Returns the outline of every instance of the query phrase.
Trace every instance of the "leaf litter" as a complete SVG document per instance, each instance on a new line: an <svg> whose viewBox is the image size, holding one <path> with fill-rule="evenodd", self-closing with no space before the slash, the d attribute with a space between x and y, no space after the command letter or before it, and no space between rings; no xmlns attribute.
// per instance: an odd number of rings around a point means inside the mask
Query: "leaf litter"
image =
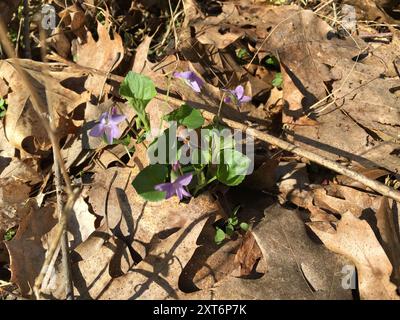
<svg viewBox="0 0 400 320"><path fill-rule="evenodd" d="M53 161L54 143L33 109L33 98L18 71L20 66L39 96L51 110L60 148L60 158L73 186L79 193L68 221L68 243L73 295L77 299L355 299L399 299L400 273L398 203L362 184L256 138L254 170L248 177L240 177L229 165L223 170L210 165L195 172L182 188L191 198L172 197L158 202L149 201L135 182L152 165L150 159L151 141L145 140L146 123L161 134L167 127L164 119L176 109L180 123L197 130L218 123L189 110L200 109L291 141L295 145L339 163L369 178L398 188L400 162L399 151L399 26L396 11L369 0L365 4L346 0L347 9L334 1L295 1L290 5L241 1L227 1L206 6L199 0L171 1L173 7L145 4L128 6L108 1L96 10L87 4L55 7L60 21L42 46L38 27L33 27L28 35L32 57L26 56L26 47L19 46L20 39L13 39L18 58L1 53L0 68L0 96L7 110L0 123L0 270L1 280L18 286L0 286L0 296L36 298L35 285L57 233L60 217L57 202L67 203L70 196L67 191L58 193ZM59 243L40 286L40 297L46 299L66 299L67 281ZM135 86L141 85L145 75L154 84L157 96L142 94L128 97L120 88L130 71L140 75ZM356 30L344 30L341 14L353 8L359 20ZM155 186L184 174L185 164L177 161ZM343 284L344 272L350 266L357 272L356 295ZM108 130L108 120L100 116L113 108L126 119ZM19 17L8 17L15 8L9 3L4 18L11 36ZM88 132L101 125L106 136L93 136ZM216 230L222 230L222 238L216 243ZM200 185L212 173L216 177ZM177 110L184 102L189 108ZM193 145L182 138L181 144ZM381 26L373 22L378 16ZM166 26L158 27L167 18Z"/></svg>

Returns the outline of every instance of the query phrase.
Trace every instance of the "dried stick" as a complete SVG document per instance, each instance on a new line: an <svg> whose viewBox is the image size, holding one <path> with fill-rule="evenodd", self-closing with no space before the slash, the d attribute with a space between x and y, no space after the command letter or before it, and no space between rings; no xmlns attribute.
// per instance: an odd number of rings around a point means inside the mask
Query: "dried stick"
<svg viewBox="0 0 400 320"><path fill-rule="evenodd" d="M40 295L41 285L46 272L60 241L63 234L66 234L66 229L68 217L73 211L73 206L77 197L77 192L73 191L70 179L61 156L58 139L54 128L52 124L50 124L46 116L46 109L36 91L33 87L24 71L19 64L18 59L14 59L15 63L13 65L20 76L28 91L29 92L33 107L46 131L51 141L56 169L57 204L60 211L60 217L55 238L51 244L40 273L35 282L33 290L37 299L40 299ZM3 23L0 20L0 37L1 43L6 53L9 57L14 58L14 52L11 44L9 40ZM62 189L62 182L61 175L63 176L68 195L68 199L64 208L62 205L62 201L60 192ZM67 272L69 268L65 268L66 272L66 277L69 283L71 283L71 274Z"/></svg>
<svg viewBox="0 0 400 320"><path fill-rule="evenodd" d="M24 57L30 59L31 57L31 47L29 34L30 32L30 28L29 9L29 0L24 0L23 2L23 6L24 26L23 30L24 40L24 47L25 45L24 52Z"/></svg>
<svg viewBox="0 0 400 320"><path fill-rule="evenodd" d="M73 300L73 285L71 267L69 255L70 251L68 243L68 221L66 221L65 226L62 231L61 241L62 263L62 269L65 276L65 282L66 300ZM53 155L55 178L57 205L57 209L60 220L63 213L64 202L62 197L63 189L63 182L60 165L58 161L54 152L53 151ZM54 124L55 116L54 111L52 107L53 103L50 93L47 96L48 105L47 103L47 111L49 115L49 119L50 127L53 133L57 133L57 129ZM46 35L44 30L40 27L40 39L42 51L42 60L46 63ZM59 148L58 140L57 138L57 147ZM48 74L47 69L44 73Z"/></svg>

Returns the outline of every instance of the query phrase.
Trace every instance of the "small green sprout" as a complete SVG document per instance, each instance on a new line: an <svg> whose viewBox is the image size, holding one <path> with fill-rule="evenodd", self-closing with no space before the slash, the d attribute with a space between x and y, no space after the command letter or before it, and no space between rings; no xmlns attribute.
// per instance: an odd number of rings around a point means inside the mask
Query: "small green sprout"
<svg viewBox="0 0 400 320"><path fill-rule="evenodd" d="M275 77L272 82L272 85L277 88L281 89L283 85L283 81L282 74L279 72L275 74Z"/></svg>
<svg viewBox="0 0 400 320"><path fill-rule="evenodd" d="M5 241L9 241L12 240L16 233L16 230L14 229L10 229L5 233L4 238Z"/></svg>
<svg viewBox="0 0 400 320"><path fill-rule="evenodd" d="M235 231L242 230L246 232L249 228L248 224L244 222L239 223L239 220L237 216L237 213L240 208L239 204L233 211L231 216L227 221L225 225L225 230L222 229L217 227L215 236L214 240L217 245L221 244L227 237L229 239L234 235Z"/></svg>
<svg viewBox="0 0 400 320"><path fill-rule="evenodd" d="M265 61L266 65L270 67L279 67L280 64L278 59L274 56L269 56Z"/></svg>
<svg viewBox="0 0 400 320"><path fill-rule="evenodd" d="M251 56L247 49L243 48L240 48L236 50L236 55L239 59L244 60L250 59L251 57Z"/></svg>

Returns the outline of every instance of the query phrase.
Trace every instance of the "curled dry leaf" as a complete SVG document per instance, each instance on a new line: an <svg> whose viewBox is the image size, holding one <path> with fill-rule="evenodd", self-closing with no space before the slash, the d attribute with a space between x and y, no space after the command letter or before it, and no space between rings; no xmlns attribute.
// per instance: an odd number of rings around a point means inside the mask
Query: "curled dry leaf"
<svg viewBox="0 0 400 320"><path fill-rule="evenodd" d="M356 217L350 212L344 212L341 219L338 223L335 230L325 223L312 222L307 224L311 229L321 240L329 250L343 255L353 261L357 269L358 275L358 286L361 299L384 299L399 300L400 298L396 291L396 287L390 280L393 268L385 252L381 246L369 224L367 222Z"/></svg>
<svg viewBox="0 0 400 320"><path fill-rule="evenodd" d="M73 71L72 68L57 64L48 64L37 62L30 60L17 60L11 59L0 61L0 78L6 80L11 90L7 97L9 107L8 108L5 119L5 133L9 143L16 148L29 153L35 153L40 150L48 150L51 145L49 138L36 113L33 108L29 93L15 68L15 64L19 63L33 83L43 103L48 104L52 107L55 115L54 123L58 130L59 137L62 137L74 128L71 121L68 121L69 114L82 103L87 101L89 96L84 93L80 94L70 88L70 80L73 78L82 78L86 75L79 71Z"/></svg>
<svg viewBox="0 0 400 320"><path fill-rule="evenodd" d="M61 22L73 32L76 36L82 40L86 40L85 14L82 10L77 4L72 4L74 5L69 6L59 13L59 17L61 18Z"/></svg>
<svg viewBox="0 0 400 320"><path fill-rule="evenodd" d="M124 49L122 39L119 34L114 32L111 39L107 25L103 26L100 22L97 26L98 40L95 41L90 31L87 31L86 40L83 44L77 40L73 40L73 53L76 58L76 63L85 67L92 68L109 73L116 68L122 60L124 55ZM85 88L98 97L101 93L105 93L104 88L107 78L96 75L90 75L85 83Z"/></svg>

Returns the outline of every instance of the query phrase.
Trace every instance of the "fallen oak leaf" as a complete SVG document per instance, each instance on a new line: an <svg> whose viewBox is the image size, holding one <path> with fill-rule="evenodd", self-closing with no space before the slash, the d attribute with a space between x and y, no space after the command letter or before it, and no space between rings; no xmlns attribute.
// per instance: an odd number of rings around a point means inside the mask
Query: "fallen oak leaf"
<svg viewBox="0 0 400 320"><path fill-rule="evenodd" d="M181 294L180 299L221 300L230 299L234 300L241 299L304 299L308 300L319 299L351 299L351 292L342 288L339 274L339 270L347 261L339 256L333 254L322 245L311 240L304 227L304 222L298 211L285 209L277 204L265 209L265 218L253 228L252 233L260 249L266 265L266 273L257 280L238 278L230 276L219 282L215 286L208 289L189 294ZM308 274L313 274L314 280L318 278L318 286L317 291L310 287L309 281L305 279L301 264L307 265Z"/></svg>
<svg viewBox="0 0 400 320"><path fill-rule="evenodd" d="M11 90L8 94L7 98L8 102L8 109L5 118L5 133L7 138L11 145L20 150L32 154L41 151L48 150L51 146L50 140L45 129L41 124L40 120L33 108L29 93L17 71L15 65L18 63L23 70L25 71L37 90L38 95L42 98L42 101L50 104L53 109L55 116L52 120L57 128L60 139L61 138L75 128L69 118L74 109L89 99L88 93L84 92L80 94L69 88L71 79L82 78L86 76L83 72L58 64L50 64L21 59L17 60L13 59L9 59L0 61L0 78L6 80Z"/></svg>
<svg viewBox="0 0 400 320"><path fill-rule="evenodd" d="M390 282L390 278L393 268L385 252L377 240L373 231L367 222L359 219L350 212L345 212L336 227L336 232L332 227L328 228L326 223L311 222L307 224L311 229L321 240L329 250L343 255L354 262L358 272L358 276L359 290L361 299L372 300L385 299L396 300L400 300L399 296L396 292L396 286Z"/></svg>

